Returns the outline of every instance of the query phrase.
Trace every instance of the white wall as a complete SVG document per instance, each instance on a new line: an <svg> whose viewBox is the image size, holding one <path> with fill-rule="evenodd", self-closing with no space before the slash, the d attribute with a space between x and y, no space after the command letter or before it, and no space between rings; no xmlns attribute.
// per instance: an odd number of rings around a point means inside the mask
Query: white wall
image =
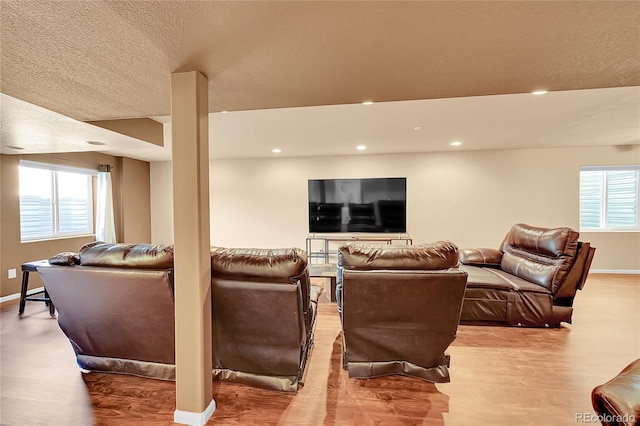
<svg viewBox="0 0 640 426"><path fill-rule="evenodd" d="M308 229L307 180L325 178L407 177L407 230L416 243L448 239L463 247L497 247L512 224L521 222L544 227L568 226L579 229L579 169L581 165L640 164L640 144L626 147L600 147L523 150L471 151L385 155L360 155L335 157L216 160L210 163L211 215L211 245L238 247L304 247ZM582 241L592 240L597 249L592 269L640 270L640 232L628 233L597 233L583 234ZM151 167L152 191L152 242L169 243L173 241L171 227L172 188L170 163L153 163Z"/></svg>

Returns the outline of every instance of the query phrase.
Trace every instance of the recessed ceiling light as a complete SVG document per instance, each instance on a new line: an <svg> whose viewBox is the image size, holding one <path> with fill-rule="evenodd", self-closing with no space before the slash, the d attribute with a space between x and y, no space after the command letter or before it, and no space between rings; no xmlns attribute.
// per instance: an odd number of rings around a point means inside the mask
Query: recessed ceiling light
<svg viewBox="0 0 640 426"><path fill-rule="evenodd" d="M282 152L281 149L277 148L272 149L272 152L275 153L280 153Z"/></svg>
<svg viewBox="0 0 640 426"><path fill-rule="evenodd" d="M361 103L364 105L371 105L375 102L371 101L365 101Z"/></svg>
<svg viewBox="0 0 640 426"><path fill-rule="evenodd" d="M453 143L452 141L450 145L455 147L457 146L461 146L462 144L462 142L460 141L454 141Z"/></svg>
<svg viewBox="0 0 640 426"><path fill-rule="evenodd" d="M224 110L220 112L223 114L225 114L229 112L230 111Z"/></svg>
<svg viewBox="0 0 640 426"><path fill-rule="evenodd" d="M422 126L415 126L414 129L414 131L418 131L422 129Z"/></svg>
<svg viewBox="0 0 640 426"><path fill-rule="evenodd" d="M355 148L358 150L362 151L367 149L368 148L364 145L359 145Z"/></svg>
<svg viewBox="0 0 640 426"><path fill-rule="evenodd" d="M543 95L549 92L547 91L549 90L535 90L537 91L533 91L532 94L537 96L539 95Z"/></svg>
<svg viewBox="0 0 640 426"><path fill-rule="evenodd" d="M4 147L9 149L16 150L24 150L24 148L22 147L9 145L5 145Z"/></svg>
<svg viewBox="0 0 640 426"><path fill-rule="evenodd" d="M96 146L105 146L106 144L107 143L96 141L87 141L88 144Z"/></svg>

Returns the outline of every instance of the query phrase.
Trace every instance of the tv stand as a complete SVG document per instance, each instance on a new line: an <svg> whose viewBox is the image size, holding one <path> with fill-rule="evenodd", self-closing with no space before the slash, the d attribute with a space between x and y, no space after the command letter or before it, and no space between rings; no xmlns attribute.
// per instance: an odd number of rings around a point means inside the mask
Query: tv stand
<svg viewBox="0 0 640 426"><path fill-rule="evenodd" d="M413 242L409 234L403 233L377 234L344 233L340 234L329 234L311 233L306 239L306 250L310 263L337 263L337 250L340 245L350 242L370 242L376 244L385 244L389 245L398 244L411 245Z"/></svg>

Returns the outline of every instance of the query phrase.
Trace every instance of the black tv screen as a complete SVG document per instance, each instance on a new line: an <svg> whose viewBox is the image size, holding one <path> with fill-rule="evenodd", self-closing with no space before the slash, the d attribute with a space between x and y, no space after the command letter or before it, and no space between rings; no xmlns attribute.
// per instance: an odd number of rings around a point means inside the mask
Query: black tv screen
<svg viewBox="0 0 640 426"><path fill-rule="evenodd" d="M367 178L365 179L332 179L308 180L309 222L309 233L340 233L344 232L365 233L406 233L406 178Z"/></svg>

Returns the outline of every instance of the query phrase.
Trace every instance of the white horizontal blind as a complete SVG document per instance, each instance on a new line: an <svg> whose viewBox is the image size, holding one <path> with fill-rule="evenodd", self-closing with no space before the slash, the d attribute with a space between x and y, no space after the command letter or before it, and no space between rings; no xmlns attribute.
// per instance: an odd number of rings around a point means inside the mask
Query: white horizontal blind
<svg viewBox="0 0 640 426"><path fill-rule="evenodd" d="M20 210L20 218L21 240L30 240L46 238L54 235L53 186L53 171L41 169L23 167L21 166L19 170Z"/></svg>
<svg viewBox="0 0 640 426"><path fill-rule="evenodd" d="M622 170L620 171L606 171L607 204L606 217L606 228L638 228L638 170Z"/></svg>
<svg viewBox="0 0 640 426"><path fill-rule="evenodd" d="M58 234L84 234L92 232L93 219L92 216L92 199L89 195L91 194L91 179L86 175L80 175L73 173L58 171L56 174L57 179L58 211Z"/></svg>
<svg viewBox="0 0 640 426"><path fill-rule="evenodd" d="M23 161L20 165L20 218L21 240L26 241L70 236L85 235L93 233L93 200L91 175L96 173L88 170L65 168L58 166Z"/></svg>
<svg viewBox="0 0 640 426"><path fill-rule="evenodd" d="M585 230L640 230L639 217L639 188L640 166L620 166L618 167L582 167L580 174L580 229Z"/></svg>
<svg viewBox="0 0 640 426"><path fill-rule="evenodd" d="M603 194L604 185L603 184L603 171L581 171L580 176L580 229L597 229L601 227L601 219L604 201Z"/></svg>

